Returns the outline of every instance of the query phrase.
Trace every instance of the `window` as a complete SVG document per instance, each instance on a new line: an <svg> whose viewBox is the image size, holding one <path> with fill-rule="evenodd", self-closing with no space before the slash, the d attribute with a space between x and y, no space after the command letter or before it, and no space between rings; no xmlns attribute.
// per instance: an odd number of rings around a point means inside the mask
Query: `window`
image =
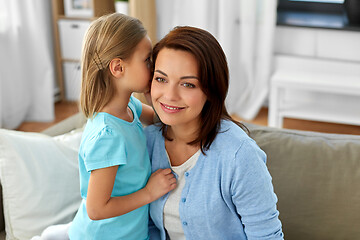
<svg viewBox="0 0 360 240"><path fill-rule="evenodd" d="M8 9L7 9L9 4L6 4L5 0L0 0L0 33L5 33L8 27L9 23Z"/></svg>

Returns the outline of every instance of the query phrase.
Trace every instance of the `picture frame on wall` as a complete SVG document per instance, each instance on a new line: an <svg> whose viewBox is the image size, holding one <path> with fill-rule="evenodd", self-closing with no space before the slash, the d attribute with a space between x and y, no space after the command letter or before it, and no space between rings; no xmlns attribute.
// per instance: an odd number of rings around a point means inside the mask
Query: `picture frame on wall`
<svg viewBox="0 0 360 240"><path fill-rule="evenodd" d="M70 17L93 17L94 15L92 0L64 0L64 8L65 16Z"/></svg>

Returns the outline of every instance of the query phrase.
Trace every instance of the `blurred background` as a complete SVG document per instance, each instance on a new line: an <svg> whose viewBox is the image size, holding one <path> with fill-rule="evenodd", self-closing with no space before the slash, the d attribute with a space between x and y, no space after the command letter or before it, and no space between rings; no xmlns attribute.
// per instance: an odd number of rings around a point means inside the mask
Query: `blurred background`
<svg viewBox="0 0 360 240"><path fill-rule="evenodd" d="M360 0L256 0L133 0L125 1L103 0L14 0L10 1L0 0L0 127L25 131L40 131L78 112L77 102L80 88L80 58L82 38L90 22L102 15L116 11L139 18L145 25L154 44L175 26L180 25L196 26L210 31L219 41L227 56L230 72L230 88L226 104L230 114L238 120L268 126L337 133L360 134Z"/></svg>

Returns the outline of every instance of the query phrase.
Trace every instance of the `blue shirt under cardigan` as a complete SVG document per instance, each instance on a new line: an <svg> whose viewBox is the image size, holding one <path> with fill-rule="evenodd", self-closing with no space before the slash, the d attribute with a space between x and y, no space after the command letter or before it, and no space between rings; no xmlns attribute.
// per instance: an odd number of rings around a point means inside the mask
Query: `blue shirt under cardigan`
<svg viewBox="0 0 360 240"><path fill-rule="evenodd" d="M187 240L234 239L238 240L247 239L283 239L281 223L278 217L279 213L276 208L277 198L274 192L271 177L266 166L266 155L257 145L242 129L232 122L227 120L222 120L219 133L207 151L206 156L201 154L195 166L189 171L185 173L186 182L182 192L179 208L181 222ZM171 168L166 153L164 139L158 126L153 125L145 128L148 150L152 164L152 173L158 169ZM163 210L168 194L150 204L150 215L154 225L150 226L150 239L166 239L167 235L163 223Z"/></svg>

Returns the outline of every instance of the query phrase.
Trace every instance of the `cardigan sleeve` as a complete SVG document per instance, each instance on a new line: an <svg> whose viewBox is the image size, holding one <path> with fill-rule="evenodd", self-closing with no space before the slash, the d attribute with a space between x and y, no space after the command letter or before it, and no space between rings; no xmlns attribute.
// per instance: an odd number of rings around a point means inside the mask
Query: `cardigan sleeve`
<svg viewBox="0 0 360 240"><path fill-rule="evenodd" d="M276 207L277 199L273 187L270 174L266 166L266 155L256 144L253 140L250 139L243 142L241 146L238 150L232 163L232 180L230 189L233 202L244 226L244 229L248 239L283 239L283 236L281 223L278 217L279 213Z"/></svg>

